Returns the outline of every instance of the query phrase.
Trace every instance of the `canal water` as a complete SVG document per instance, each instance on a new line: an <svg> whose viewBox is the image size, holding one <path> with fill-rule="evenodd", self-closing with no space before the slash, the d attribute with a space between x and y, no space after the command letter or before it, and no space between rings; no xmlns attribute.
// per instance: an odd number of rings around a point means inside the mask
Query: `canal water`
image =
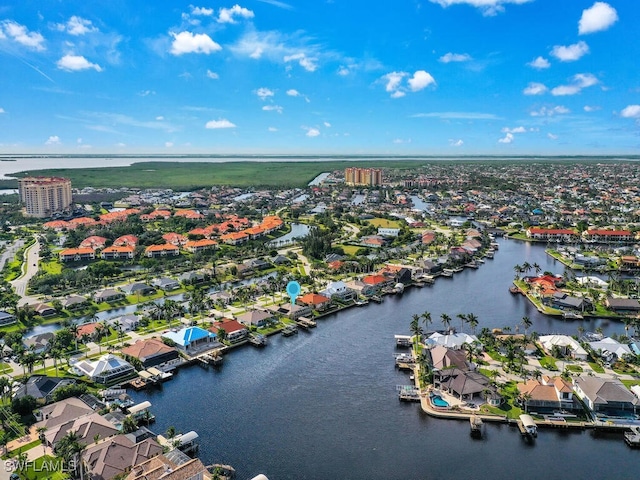
<svg viewBox="0 0 640 480"><path fill-rule="evenodd" d="M226 463L235 466L238 479L245 480L263 472L270 480L381 479L563 479L568 478L637 479L640 456L625 445L621 435L599 435L587 430L574 432L542 430L533 443L525 443L515 427L486 424L482 441L470 438L468 421L438 420L423 414L417 404L399 403L395 387L410 383L407 375L394 368L394 334L408 334L412 314L430 311L437 329L440 313L448 313L455 320L456 313L475 313L482 327L515 327L526 314L534 321L533 329L541 333L556 332L575 333L578 324L543 318L521 298L508 293L515 264L537 263L545 270L562 273L562 267L546 257L543 247L501 239L499 253L478 270L468 270L449 280L440 278L433 287L409 290L401 296L387 297L383 303L352 309L320 319L317 329L290 337L272 336L266 349L243 347L226 355L224 365L218 370L194 366L183 369L160 389L132 394L137 401L150 400L157 420L152 429L161 434L171 426L182 432L194 430L201 436L200 458L206 463ZM619 323L601 324L607 333L624 331ZM583 322L587 330L595 329L601 322Z"/></svg>

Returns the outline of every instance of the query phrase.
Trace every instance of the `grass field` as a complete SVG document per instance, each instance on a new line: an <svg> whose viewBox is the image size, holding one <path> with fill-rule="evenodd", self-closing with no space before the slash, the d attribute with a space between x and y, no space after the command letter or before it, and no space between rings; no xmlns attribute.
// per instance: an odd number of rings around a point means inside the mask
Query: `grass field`
<svg viewBox="0 0 640 480"><path fill-rule="evenodd" d="M382 218L375 218L368 221L371 224L377 227L386 228L400 228L400 222L386 219Z"/></svg>
<svg viewBox="0 0 640 480"><path fill-rule="evenodd" d="M276 161L270 162L231 161L219 163L209 162L139 162L127 167L109 167L74 169L50 169L16 173L15 177L34 176L59 176L70 178L75 189L89 186L100 188L108 187L169 188L186 191L216 185L225 185L243 187L255 186L288 188L305 186L320 173L343 169L354 166L397 168L415 168L426 163L425 160L401 160L385 161L381 160L329 161L289 162Z"/></svg>

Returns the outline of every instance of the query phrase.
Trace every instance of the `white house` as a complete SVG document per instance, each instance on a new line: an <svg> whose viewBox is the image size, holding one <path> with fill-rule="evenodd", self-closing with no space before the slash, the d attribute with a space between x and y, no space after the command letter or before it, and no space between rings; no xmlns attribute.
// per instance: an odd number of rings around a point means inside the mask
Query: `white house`
<svg viewBox="0 0 640 480"><path fill-rule="evenodd" d="M440 345L450 349L460 349L465 344L481 343L475 335L469 335L465 333L443 334L436 332L429 336L424 342L427 347L432 347Z"/></svg>
<svg viewBox="0 0 640 480"><path fill-rule="evenodd" d="M97 383L109 383L118 378L126 377L135 371L134 367L122 358L109 354L101 356L97 361L81 360L72 366L74 372L79 375L86 375L93 381Z"/></svg>
<svg viewBox="0 0 640 480"><path fill-rule="evenodd" d="M561 349L562 353L568 355L577 360L587 360L588 356L587 352L576 340L569 336L565 335L547 335L539 337L539 342L546 352L550 353L555 346Z"/></svg>

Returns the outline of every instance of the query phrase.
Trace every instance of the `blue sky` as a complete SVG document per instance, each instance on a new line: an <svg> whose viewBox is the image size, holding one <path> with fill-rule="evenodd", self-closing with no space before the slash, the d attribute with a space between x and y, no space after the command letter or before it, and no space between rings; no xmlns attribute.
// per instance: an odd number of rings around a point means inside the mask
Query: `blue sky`
<svg viewBox="0 0 640 480"><path fill-rule="evenodd" d="M194 2L113 0L98 2L70 0L26 0L0 4L0 153L149 153L418 154L433 155L640 154L640 76L636 61L640 56L640 2L633 0L588 1L578 0L405 0L378 2L355 0L300 1L271 0Z"/></svg>

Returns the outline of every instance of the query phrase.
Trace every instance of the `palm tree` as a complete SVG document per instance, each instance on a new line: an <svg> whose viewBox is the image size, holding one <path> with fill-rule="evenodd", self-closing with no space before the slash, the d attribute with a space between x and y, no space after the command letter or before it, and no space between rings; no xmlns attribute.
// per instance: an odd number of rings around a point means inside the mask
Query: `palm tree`
<svg viewBox="0 0 640 480"><path fill-rule="evenodd" d="M129 416L125 417L122 424L122 433L126 434L134 432L138 429L138 425L136 419L129 415Z"/></svg>
<svg viewBox="0 0 640 480"><path fill-rule="evenodd" d="M448 314L444 313L442 313L440 317L444 328L445 329L445 333L448 332L451 324L451 318Z"/></svg>
<svg viewBox="0 0 640 480"><path fill-rule="evenodd" d="M426 311L422 313L421 317L423 321L426 330L427 329L428 331L429 326L431 323L432 322L431 313L427 311Z"/></svg>
<svg viewBox="0 0 640 480"><path fill-rule="evenodd" d="M55 454L63 459L67 466L74 465L74 473L80 466L80 475L83 476L82 467L79 461L80 454L85 447L79 443L80 439L75 431L70 431L55 445L54 452Z"/></svg>
<svg viewBox="0 0 640 480"><path fill-rule="evenodd" d="M467 320L467 318L466 314L460 314L462 313L456 315L456 316L461 322L461 327L460 331L461 333L464 329L464 325Z"/></svg>
<svg viewBox="0 0 640 480"><path fill-rule="evenodd" d="M539 264L538 263L534 263L532 266L537 276L538 275L541 271L542 270Z"/></svg>
<svg viewBox="0 0 640 480"><path fill-rule="evenodd" d="M470 313L466 315L466 320L472 330L472 334L475 335L476 329L479 323L478 318L475 314L471 313Z"/></svg>
<svg viewBox="0 0 640 480"><path fill-rule="evenodd" d="M47 427L41 426L36 429L37 434L38 432L38 437L43 447L43 455L46 455L46 445L47 441L46 439L45 432L47 429Z"/></svg>
<svg viewBox="0 0 640 480"><path fill-rule="evenodd" d="M525 337L527 336L527 332L530 327L532 326L532 322L530 318L527 316L523 316L521 322L522 326L523 325L525 332Z"/></svg>
<svg viewBox="0 0 640 480"><path fill-rule="evenodd" d="M410 330L414 336L416 349L421 339L423 331L420 325L420 315L416 314L412 314L412 320L410 324Z"/></svg>

